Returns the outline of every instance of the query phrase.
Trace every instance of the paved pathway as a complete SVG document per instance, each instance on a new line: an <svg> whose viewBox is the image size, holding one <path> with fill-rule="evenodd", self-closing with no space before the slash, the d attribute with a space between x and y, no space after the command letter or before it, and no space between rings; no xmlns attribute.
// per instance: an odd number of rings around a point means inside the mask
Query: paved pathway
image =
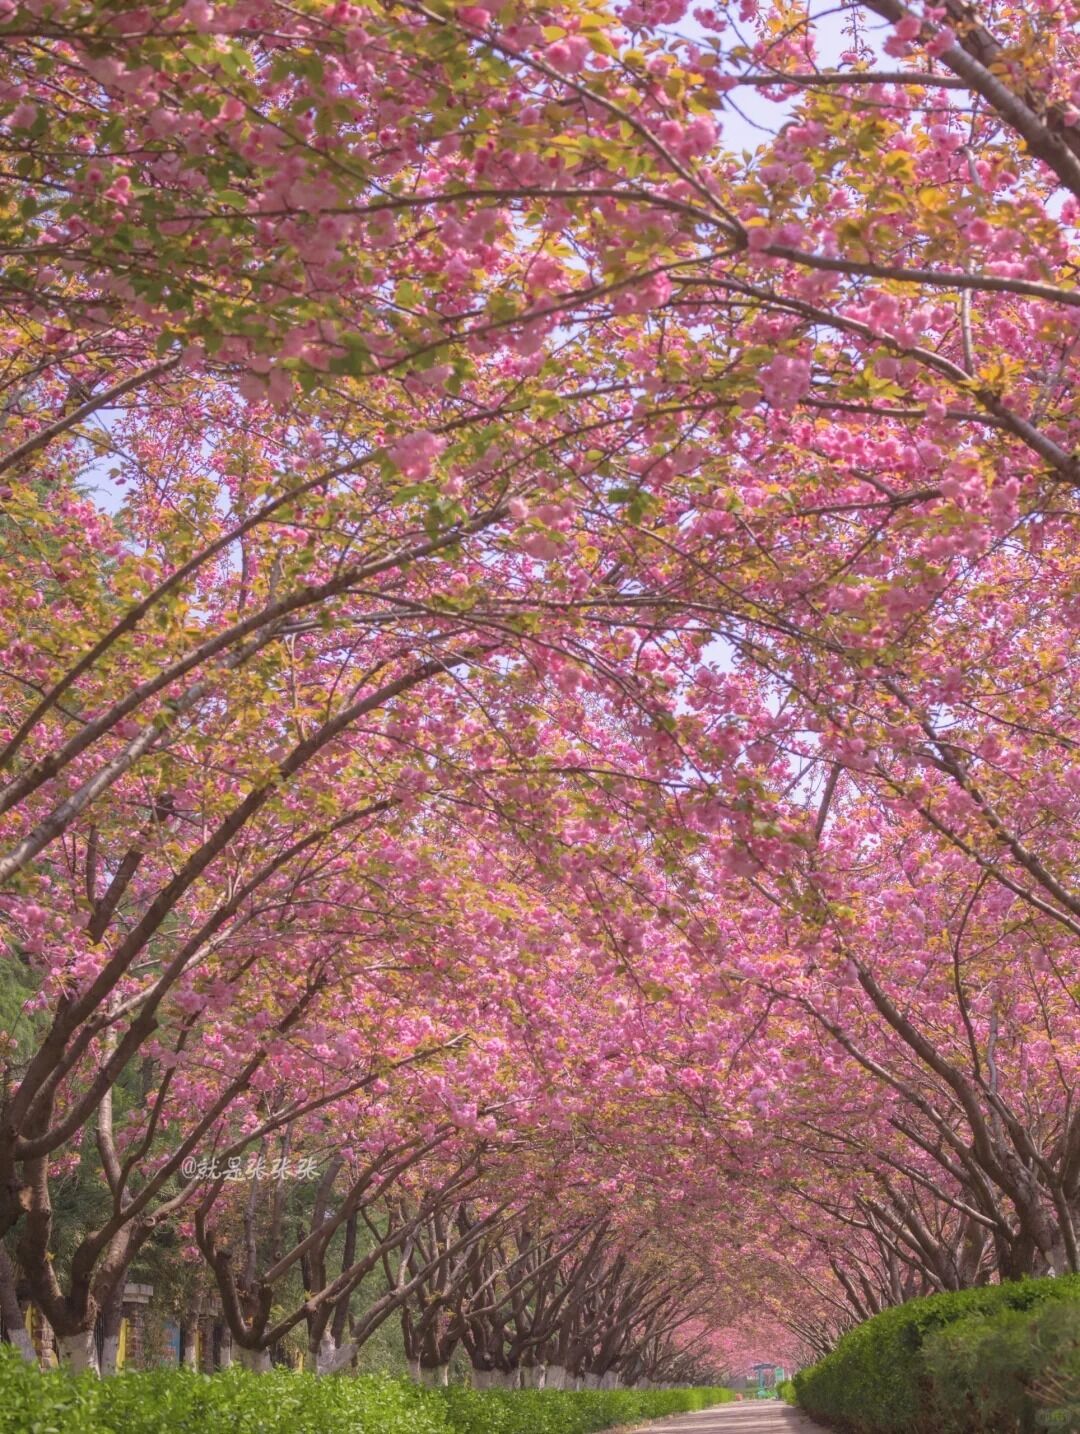
<svg viewBox="0 0 1080 1434"><path fill-rule="evenodd" d="M821 1427L812 1423L798 1411L777 1401L744 1401L740 1403L723 1405L699 1412L674 1416L647 1425L641 1434L822 1434Z"/></svg>

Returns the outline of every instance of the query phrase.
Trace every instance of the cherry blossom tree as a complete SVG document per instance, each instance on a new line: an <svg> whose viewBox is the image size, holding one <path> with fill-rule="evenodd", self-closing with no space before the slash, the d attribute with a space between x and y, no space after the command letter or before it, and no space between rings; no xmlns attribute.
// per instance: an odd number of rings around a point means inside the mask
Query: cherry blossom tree
<svg viewBox="0 0 1080 1434"><path fill-rule="evenodd" d="M674 1368L702 1314L684 1243L732 1207L754 1250L789 1237L809 1249L804 1339L921 1289L1079 1266L1080 1138L1069 1058L1075 1047L1076 614L1074 334L1080 174L1075 7L848 0L832 20L788 3L462 6L447 4L10 4L1 5L0 153L8 186L0 276L3 363L0 900L7 950L30 989L26 1024L5 1043L0 1155L0 1293L11 1325L15 1259L74 1362L157 1224L193 1219L241 1347L261 1356L282 1330L266 1301L303 1264L311 1295L285 1315L331 1364L375 1319L348 1302L376 1267L394 1273L380 1304L439 1368L451 1330L483 1372L551 1365L585 1379ZM361 1111L371 1144L333 1158L305 1234L286 1250L270 1193L253 1181L242 1269L226 1243L246 1215L214 1176L184 1176L188 1158L242 1158L268 1140L342 1143ZM513 1187L561 1167L575 1218L539 1230L524 1199L503 1229L491 1191L470 1208L485 1237L450 1237L487 1143ZM110 1207L58 1275L52 1190L74 1161L95 1166ZM349 1256L325 1240L360 1217L375 1244ZM711 1241L709 1282L749 1278ZM617 1218L632 1193L667 1240ZM414 1315L425 1289L444 1307L445 1327ZM597 1219L618 1233L593 1250Z"/></svg>

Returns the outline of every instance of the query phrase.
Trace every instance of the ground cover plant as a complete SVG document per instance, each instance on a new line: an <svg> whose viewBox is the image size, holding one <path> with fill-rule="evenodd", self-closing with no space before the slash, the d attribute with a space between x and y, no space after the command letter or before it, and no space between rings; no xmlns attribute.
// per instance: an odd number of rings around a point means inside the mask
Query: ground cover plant
<svg viewBox="0 0 1080 1434"><path fill-rule="evenodd" d="M725 1389L550 1391L475 1391L463 1388L428 1390L411 1381L374 1376L325 1379L286 1370L257 1376L240 1369L212 1376L177 1370L127 1374L105 1382L72 1377L61 1371L40 1375L9 1351L0 1350L0 1430L12 1434L52 1428L74 1434L195 1434L212 1428L216 1434L355 1434L362 1429L367 1434L584 1434L663 1415L706 1408L734 1397Z"/></svg>

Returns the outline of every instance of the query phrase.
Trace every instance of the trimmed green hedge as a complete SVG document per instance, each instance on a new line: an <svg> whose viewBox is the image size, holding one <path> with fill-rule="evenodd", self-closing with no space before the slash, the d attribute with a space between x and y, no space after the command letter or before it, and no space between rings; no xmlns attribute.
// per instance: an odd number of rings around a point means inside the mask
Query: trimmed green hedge
<svg viewBox="0 0 1080 1434"><path fill-rule="evenodd" d="M793 1378L800 1407L844 1434L1040 1434L1044 1431L1080 1431L1080 1275L1052 1279L1029 1280L926 1297L884 1312L844 1335L831 1355Z"/></svg>
<svg viewBox="0 0 1080 1434"><path fill-rule="evenodd" d="M1044 1431L1080 1431L1080 1300L1055 1300L1033 1310L1005 1310L996 1315L969 1317L939 1330L926 1341L923 1358L941 1431L993 1430Z"/></svg>
<svg viewBox="0 0 1080 1434"><path fill-rule="evenodd" d="M456 1434L582 1434L669 1414L692 1411L734 1399L733 1392L723 1389L683 1389L660 1391L613 1390L609 1391L476 1391L459 1385L438 1392L445 1402L450 1429Z"/></svg>
<svg viewBox="0 0 1080 1434"><path fill-rule="evenodd" d="M707 1407L735 1397L724 1389L480 1392L465 1388L427 1389L406 1381L376 1376L323 1378L287 1371L254 1374L238 1369L211 1376L176 1370L124 1374L103 1381L56 1372L42 1374L25 1363L10 1347L0 1346L0 1434L587 1434L619 1424Z"/></svg>

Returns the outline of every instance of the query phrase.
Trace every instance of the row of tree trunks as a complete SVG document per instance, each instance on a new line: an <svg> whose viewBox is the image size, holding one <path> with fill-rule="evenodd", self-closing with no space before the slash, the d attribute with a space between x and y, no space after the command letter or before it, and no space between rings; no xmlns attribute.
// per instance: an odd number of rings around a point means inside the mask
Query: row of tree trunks
<svg viewBox="0 0 1080 1434"><path fill-rule="evenodd" d="M474 1159L449 1162L439 1185L406 1199L396 1193L402 1177L442 1144L442 1130L430 1138L412 1138L346 1170L341 1160L330 1162L302 1215L288 1211L281 1182L253 1180L241 1206L222 1202L223 1181L213 1187L195 1211L195 1236L214 1282L202 1275L190 1293L180 1321L180 1364L195 1370L202 1331L202 1368L226 1367L233 1357L250 1371L265 1371L290 1331L306 1332L308 1370L323 1376L350 1369L366 1341L392 1316L400 1319L409 1367L418 1383L446 1385L452 1358L465 1356L476 1388L606 1388L662 1378L674 1354L673 1334L692 1314L699 1273L674 1272L650 1262L641 1240L615 1236L606 1217L582 1222L570 1229L545 1229L535 1211L476 1204L470 1196L479 1169ZM46 1314L60 1361L75 1371L116 1372L120 1348L126 1272L138 1241L120 1248L108 1280L87 1297L99 1320L89 1327L66 1305L57 1281L49 1282ZM14 1264L5 1254L0 1280L6 1325L34 1358L23 1324ZM299 1273L304 1299L282 1303L281 1287ZM218 1338L211 1333L208 1306L219 1300ZM26 1282L37 1305L40 1282Z"/></svg>
<svg viewBox="0 0 1080 1434"><path fill-rule="evenodd" d="M647 1381L664 1383L680 1353L674 1334L691 1317L698 1275L646 1272L638 1265L638 1251L615 1236L605 1218L581 1223L577 1229L551 1232L520 1216L480 1229L467 1200L453 1208L443 1205L416 1224L406 1260L415 1287L401 1314L404 1343L414 1377L425 1383L445 1382L450 1361L459 1349L467 1357L475 1388L611 1389ZM388 1260L384 1271L388 1285L396 1278ZM409 1221L408 1211L400 1209L397 1219Z"/></svg>

